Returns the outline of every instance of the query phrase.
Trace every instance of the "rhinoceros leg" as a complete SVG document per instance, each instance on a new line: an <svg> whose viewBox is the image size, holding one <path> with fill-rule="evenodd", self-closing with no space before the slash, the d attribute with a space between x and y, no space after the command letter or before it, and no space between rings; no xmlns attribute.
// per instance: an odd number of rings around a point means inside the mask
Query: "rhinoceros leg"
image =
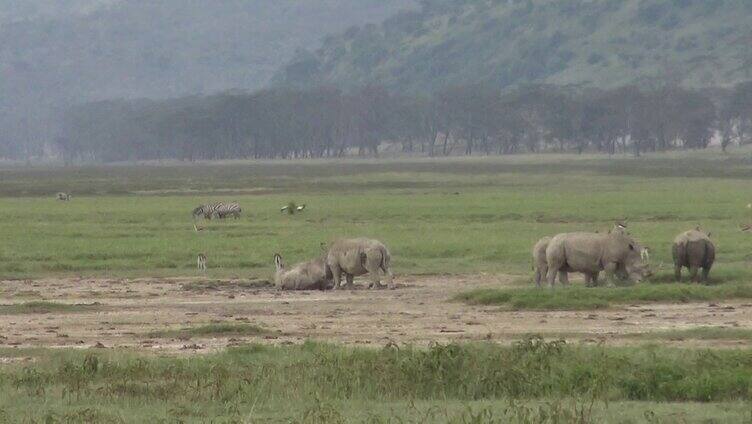
<svg viewBox="0 0 752 424"><path fill-rule="evenodd" d="M565 271L559 271L558 275L560 284L564 285L565 286L569 286L568 273Z"/></svg>
<svg viewBox="0 0 752 424"><path fill-rule="evenodd" d="M696 265L690 265L689 269L691 281L695 282L699 282L698 275L699 267Z"/></svg>
<svg viewBox="0 0 752 424"><path fill-rule="evenodd" d="M682 266L680 265L675 265L674 269L674 273L675 281L680 282L681 280Z"/></svg>
<svg viewBox="0 0 752 424"><path fill-rule="evenodd" d="M551 288L553 288L555 284L557 273L558 275L558 269L555 268L551 266L549 266L546 277L548 283Z"/></svg>
<svg viewBox="0 0 752 424"><path fill-rule="evenodd" d="M390 266L389 266L384 269L385 268L382 268L385 274L386 284L387 282L387 287L392 291L395 287L394 282L394 278L393 273Z"/></svg>
<svg viewBox="0 0 752 424"><path fill-rule="evenodd" d="M342 272L341 268L336 264L330 265L330 269L332 273L334 282L333 290L336 290L340 288L340 287Z"/></svg>
<svg viewBox="0 0 752 424"><path fill-rule="evenodd" d="M369 288L376 289L383 288L383 286L380 282L380 274L382 262L382 256L380 251L376 250L369 250L366 255L365 263L363 264L366 271L368 272L370 280Z"/></svg>
<svg viewBox="0 0 752 424"><path fill-rule="evenodd" d="M615 281L614 281L616 273L618 269L618 264L613 262L611 263L605 264L604 269L606 276L607 285L611 286L615 285Z"/></svg>
<svg viewBox="0 0 752 424"><path fill-rule="evenodd" d="M584 274L585 278L585 286L588 287L597 287L598 281L598 274L596 273L586 273Z"/></svg>
<svg viewBox="0 0 752 424"><path fill-rule="evenodd" d="M373 272L369 272L369 276L371 280L369 284L369 288L372 289L380 289L386 287L380 283L379 272L378 270L374 270Z"/></svg>
<svg viewBox="0 0 752 424"><path fill-rule="evenodd" d="M354 278L355 277L351 274L345 274L346 278L346 283L345 287L347 288L351 288L355 285L353 284Z"/></svg>

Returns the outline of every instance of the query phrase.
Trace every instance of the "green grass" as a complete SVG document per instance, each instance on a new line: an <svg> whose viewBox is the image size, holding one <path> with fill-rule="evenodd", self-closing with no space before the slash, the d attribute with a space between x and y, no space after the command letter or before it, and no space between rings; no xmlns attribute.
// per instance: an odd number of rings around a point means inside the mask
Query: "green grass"
<svg viewBox="0 0 752 424"><path fill-rule="evenodd" d="M514 287L465 293L460 301L522 309L589 309L629 303L705 301L752 297L752 236L737 230L740 222L752 223L749 150L725 156L712 152L649 155L639 159L590 156L520 156L485 158L290 162L64 168L0 167L0 278L77 275L150 276L202 276L182 288L188 292L266 287L274 272L272 255L279 251L290 264L320 255L320 243L347 236L373 236L389 245L396 274L514 273ZM570 422L585 413L590 422L749 422L752 374L751 351L676 350L658 347L598 348L527 342L511 347L480 344L370 350L307 343L302 346L233 348L219 353L176 358L105 349L93 351L1 349L0 359L30 356L29 362L0 362L0 421L19 422L323 422ZM565 231L605 229L627 216L632 234L652 248L657 278L635 287L587 289L578 287L537 290L516 284L530 276L530 248L539 237ZM675 234L700 224L712 231L718 249L710 286L672 283L670 275L670 243ZM194 233L189 211L201 202L237 199L245 209L241 220L201 223L206 230ZM252 326L220 324L155 332L153 337L176 338L259 335L266 330ZM52 301L0 306L0 314L73 312L105 305L63 305ZM746 341L745 329L696 330L692 337L735 337ZM291 201L308 204L304 213L283 215L278 209ZM197 253L207 253L210 268L207 275L194 270ZM57 191L73 191L74 199L66 204L52 199ZM688 335L659 333L645 336L649 341ZM237 281L227 285L218 281L228 275Z"/></svg>
<svg viewBox="0 0 752 424"><path fill-rule="evenodd" d="M100 309L104 306L98 303L86 304L69 304L44 301L33 301L24 303L10 304L0 304L0 315L40 314L51 313L70 313L90 311Z"/></svg>
<svg viewBox="0 0 752 424"><path fill-rule="evenodd" d="M514 309L525 310L578 310L601 309L620 304L655 302L670 302L713 301L731 299L752 299L752 285L732 283L714 286L682 284L643 284L630 287L612 287L587 288L579 286L564 288L558 286L552 290L547 288L501 289L479 289L467 291L455 296L454 300L474 305L499 305Z"/></svg>
<svg viewBox="0 0 752 424"><path fill-rule="evenodd" d="M180 338L203 337L236 336L254 336L268 333L268 331L254 325L246 324L209 324L201 326L190 327L174 330L166 330L150 332L146 336L157 338Z"/></svg>
<svg viewBox="0 0 752 424"><path fill-rule="evenodd" d="M265 420L276 422L390 422L385 420L410 417L420 422L525 422L523 416L559 415L561 420L536 422L574 422L573 417L582 414L588 422L601 422L609 417L620 417L622 422L644 422L644 410L668 420L677 411L693 422L714 413L738 423L751 412L748 403L752 398L752 352L746 350L717 352L653 347L631 348L608 348L575 346L529 338L509 348L491 344L437 345L427 349L412 348L354 349L314 343L284 347L245 346L210 355L180 358L139 355L121 351L36 350L24 351L9 349L0 352L1 357L29 356L33 361L0 366L0 415L11 421L43 422L49 416L61 418L71 414L83 414L70 421L111 422L199 421L230 422ZM485 416L483 421L468 420L472 416Z"/></svg>
<svg viewBox="0 0 752 424"><path fill-rule="evenodd" d="M172 276L200 275L195 268L196 254L203 252L209 257L209 277L272 278L274 253L281 253L289 264L319 255L320 243L347 236L369 236L381 239L391 248L396 274L500 272L529 275L530 247L542 236L564 231L608 229L614 220L629 217L631 233L652 249L655 265L670 264L670 242L677 233L700 224L713 232L718 248L718 264L711 275L724 282L724 270L732 269L747 281L752 274L752 236L737 229L740 222L752 222L750 184L749 153L745 151L726 156L708 152L648 156L639 159L590 156L517 156L494 158L285 162L239 162L217 165L85 167L81 168L0 168L0 277L16 278L55 275ZM200 223L206 230L194 233L190 212L197 204L214 200L238 200L245 211L238 221ZM281 214L278 209L291 201L308 204L303 214ZM73 191L72 202L56 202L53 197L56 191Z"/></svg>

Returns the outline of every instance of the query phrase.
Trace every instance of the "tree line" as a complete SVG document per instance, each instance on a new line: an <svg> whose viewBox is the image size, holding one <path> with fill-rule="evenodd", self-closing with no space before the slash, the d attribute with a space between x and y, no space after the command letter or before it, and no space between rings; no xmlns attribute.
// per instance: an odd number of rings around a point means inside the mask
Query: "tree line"
<svg viewBox="0 0 752 424"><path fill-rule="evenodd" d="M752 81L731 88L695 90L670 85L648 88L629 86L605 90L538 85L504 91L482 84L451 87L429 96L395 93L378 86L369 86L345 92L334 88L299 90L278 88L249 93L226 93L205 97L191 97L161 101L110 101L90 103L70 108L64 112L57 147L66 161L115 161L163 159L206 160L252 158L311 158L365 155L377 156L386 149L429 156L509 154L540 151L627 153L706 148L714 137L718 137L724 149L733 143L744 144L752 141L748 133L752 130Z"/></svg>

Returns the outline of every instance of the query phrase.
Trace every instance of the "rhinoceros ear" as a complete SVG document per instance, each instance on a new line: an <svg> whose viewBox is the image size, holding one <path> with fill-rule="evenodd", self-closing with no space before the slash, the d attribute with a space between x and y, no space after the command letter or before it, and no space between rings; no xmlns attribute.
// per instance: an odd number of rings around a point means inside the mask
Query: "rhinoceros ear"
<svg viewBox="0 0 752 424"><path fill-rule="evenodd" d="M630 250L635 250L634 245L630 243L629 246Z"/></svg>

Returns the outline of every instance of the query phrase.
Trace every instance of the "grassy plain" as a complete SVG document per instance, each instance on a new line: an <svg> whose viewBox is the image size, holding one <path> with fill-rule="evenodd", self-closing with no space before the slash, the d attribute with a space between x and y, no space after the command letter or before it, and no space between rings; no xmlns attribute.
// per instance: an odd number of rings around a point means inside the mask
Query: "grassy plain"
<svg viewBox="0 0 752 424"><path fill-rule="evenodd" d="M747 149L727 156L713 151L639 157L519 156L504 158L418 159L203 164L123 165L107 167L0 167L0 278L34 278L62 276L195 276L195 254L205 252L209 258L208 282L187 282L185 290L210 290L213 278L240 275L251 290L262 287L273 272L272 254L279 251L290 264L319 254L321 242L354 235L376 236L391 248L396 274L513 274L521 287L472 291L459 296L468 303L518 309L598 309L630 303L750 299L752 235L739 231L739 223L752 223L752 157ZM558 423L581 422L751 422L752 352L743 349L701 350L660 347L664 338L749 339L748 328L676 330L634 336L656 344L637 347L584 347L530 339L510 347L481 343L414 348L407 346L367 349L311 343L300 346L243 346L205 355L164 356L135 349L0 349L0 422L447 422L468 423L515 422ZM627 217L632 234L653 250L656 279L636 287L543 291L529 288L530 248L539 237L563 231L605 229ZM718 251L710 287L670 283L670 242L676 233L698 225L712 231ZM194 232L189 211L197 205L210 200L238 200L245 209L241 220L201 222L204 231ZM14 318L54 312L76 313L80 308L103 308L107 305L64 303L34 298L0 306L0 313ZM264 328L241 324L212 323L153 336L264 335ZM278 211L291 200L308 206L304 213L290 216ZM54 201L56 191L73 192L72 202Z"/></svg>
<svg viewBox="0 0 752 424"><path fill-rule="evenodd" d="M752 201L752 160L747 152L727 155L705 152L630 158L554 156L538 157L384 160L291 162L65 168L0 168L0 277L36 277L48 275L187 275L195 272L195 255L202 251L209 257L210 275L269 276L273 268L271 258L278 251L289 263L318 255L321 243L340 237L359 235L378 237L391 247L397 274L499 272L528 275L530 266L529 249L538 237L562 231L608 229L616 219L629 218L631 233L653 249L655 265L670 269L670 242L675 234L699 224L712 231L718 247L718 266L713 274L719 279L745 277L751 273L752 237L738 230L740 222L752 223L752 211L745 206ZM213 200L238 200L245 211L238 221L200 223L206 230L194 233L190 211L198 204ZM289 200L309 205L304 213L292 216L278 212ZM71 191L75 197L67 204L53 199L56 191Z"/></svg>

